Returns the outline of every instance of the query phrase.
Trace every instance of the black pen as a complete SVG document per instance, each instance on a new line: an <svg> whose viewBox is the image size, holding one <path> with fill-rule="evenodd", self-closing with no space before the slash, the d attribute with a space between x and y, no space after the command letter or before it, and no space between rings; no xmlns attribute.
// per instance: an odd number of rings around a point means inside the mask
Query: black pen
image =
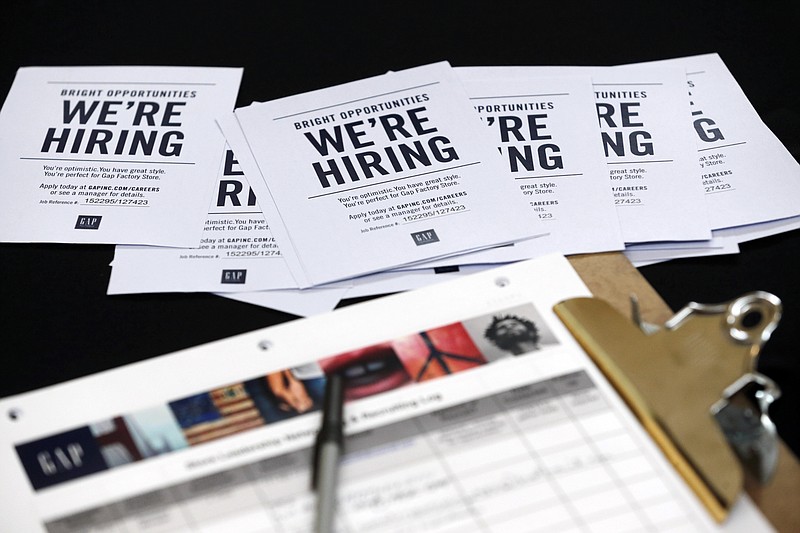
<svg viewBox="0 0 800 533"><path fill-rule="evenodd" d="M343 385L341 375L333 374L327 377L321 426L316 439L314 450L312 481L312 489L317 492L317 504L314 531L318 533L329 533L332 529L334 516L337 487L339 461L343 448Z"/></svg>

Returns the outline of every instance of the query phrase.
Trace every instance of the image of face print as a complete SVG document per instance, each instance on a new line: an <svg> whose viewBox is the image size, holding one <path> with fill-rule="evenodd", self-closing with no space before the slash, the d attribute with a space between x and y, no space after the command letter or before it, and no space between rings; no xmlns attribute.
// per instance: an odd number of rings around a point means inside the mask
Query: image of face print
<svg viewBox="0 0 800 533"><path fill-rule="evenodd" d="M472 319L466 320L462 322L467 331L487 360L492 361L511 356L518 356L536 352L549 345L557 344L557 340L533 305L525 304Z"/></svg>
<svg viewBox="0 0 800 533"><path fill-rule="evenodd" d="M522 317L513 315L503 315L495 317L484 333L485 337L499 348L510 352L515 355L534 351L539 349L539 336L538 329L533 322Z"/></svg>

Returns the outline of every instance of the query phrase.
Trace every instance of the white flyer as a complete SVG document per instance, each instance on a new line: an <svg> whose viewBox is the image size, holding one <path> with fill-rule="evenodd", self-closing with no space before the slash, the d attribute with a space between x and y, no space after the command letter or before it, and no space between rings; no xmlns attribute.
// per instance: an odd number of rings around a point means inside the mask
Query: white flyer
<svg viewBox="0 0 800 533"><path fill-rule="evenodd" d="M634 66L624 67L461 67L457 71L480 77L521 78L567 75L590 75L592 79L600 128L598 139L602 144L608 167L611 188L618 211L623 237L626 243L642 242L703 240L711 237L699 174L694 155L689 108L685 98L685 74L681 68L671 67L656 68Z"/></svg>
<svg viewBox="0 0 800 533"><path fill-rule="evenodd" d="M527 200L531 217L542 223L549 234L541 238L524 241L514 246L535 249L539 241L550 241L552 248L568 255L621 250L624 246L613 196L608 187L608 175L601 146L597 141L598 129L589 127L596 117L591 77L576 77L515 79L479 78L464 72L460 77L475 108L488 127L495 133L498 149L504 157L520 192Z"/></svg>
<svg viewBox="0 0 800 533"><path fill-rule="evenodd" d="M271 233L256 196L239 164L233 151L226 148L219 168L217 185L208 210L199 245L193 248L175 248L117 245L109 283L108 294L160 292L244 292L274 289L295 289L296 284Z"/></svg>
<svg viewBox="0 0 800 533"><path fill-rule="evenodd" d="M301 288L529 238L545 232L529 220L525 200L518 195L514 181L496 178L508 173L489 133L479 120L450 65L438 63L237 109L235 114L275 204L261 203L280 248Z"/></svg>
<svg viewBox="0 0 800 533"><path fill-rule="evenodd" d="M0 401L0 471L0 512L9 531L64 533L92 530L269 531L311 531L315 496L310 487L313 441L320 424L321 398L327 376L334 372L344 375L346 433L334 530L391 533L402 531L524 531L533 523L549 530L634 531L769 531L769 525L745 496L738 502L724 527L718 527L554 314L551 306L566 298L589 294L564 257L549 256L426 288L263 329Z"/></svg>
<svg viewBox="0 0 800 533"><path fill-rule="evenodd" d="M557 251L567 255L623 250L624 246L617 211L608 182L608 173L601 145L597 140L600 128L590 126L596 123L595 103L590 76L519 78L485 78L462 69L459 75L474 107L485 124L494 134L496 145L505 160L520 195L526 200L531 218L549 231L547 235L513 244L417 265L421 268L432 266L499 263L531 258Z"/></svg>
<svg viewBox="0 0 800 533"><path fill-rule="evenodd" d="M0 179L4 192L0 201L0 241L141 244L171 246L197 246L207 205L213 186L224 141L215 123L215 116L232 111L236 98L243 69L194 67L28 67L19 69L0 113Z"/></svg>
<svg viewBox="0 0 800 533"><path fill-rule="evenodd" d="M698 160L712 229L719 229L763 222L800 215L800 166L776 137L763 122L718 54L706 54L653 62L643 65L666 65L683 67L686 72Z"/></svg>

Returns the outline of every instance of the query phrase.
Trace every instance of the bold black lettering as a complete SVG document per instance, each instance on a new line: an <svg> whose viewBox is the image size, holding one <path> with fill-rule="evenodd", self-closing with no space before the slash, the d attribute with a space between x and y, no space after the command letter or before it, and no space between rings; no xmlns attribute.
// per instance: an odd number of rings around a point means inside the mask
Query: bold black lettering
<svg viewBox="0 0 800 533"><path fill-rule="evenodd" d="M725 139L719 128L707 128L707 126L714 126L715 122L708 118L699 118L694 121L694 127L700 139L705 142L712 142Z"/></svg>
<svg viewBox="0 0 800 533"><path fill-rule="evenodd" d="M171 131L164 133L159 148L159 154L166 157L171 156L180 156L182 148L182 144L178 142L172 142L173 139L178 140L183 140L184 134L180 131Z"/></svg>
<svg viewBox="0 0 800 533"><path fill-rule="evenodd" d="M376 152L370 151L358 153L355 156L364 174L366 179L374 177L373 169L382 175L387 175L389 172L380 165L381 159L380 155Z"/></svg>
<svg viewBox="0 0 800 533"><path fill-rule="evenodd" d="M130 130L122 130L119 135L114 153L117 155L122 155L124 150L125 145Z"/></svg>
<svg viewBox="0 0 800 533"><path fill-rule="evenodd" d="M98 125L116 125L118 121L113 121L109 119L109 116L116 115L117 111L110 106L117 106L123 103L119 101L106 101L103 102L98 120Z"/></svg>
<svg viewBox="0 0 800 533"><path fill-rule="evenodd" d="M217 199L217 207L224 207L228 199L229 199L232 205L237 207L241 205L240 194L243 190L243 183L237 180L220 180ZM249 188L248 194L247 205L251 207L256 205L256 199L255 194L252 188Z"/></svg>
<svg viewBox="0 0 800 533"><path fill-rule="evenodd" d="M70 128L64 128L61 132L61 136L56 137L56 128L49 128L46 135L40 152L48 153L53 142L57 142L56 151L58 153L63 153L70 133Z"/></svg>
<svg viewBox="0 0 800 533"><path fill-rule="evenodd" d="M363 142L358 139L366 134L366 132L362 130L358 131L354 128L359 125L364 125L363 121L357 121L344 124L345 129L349 137L354 148L357 149L368 147L374 145L375 143L371 141L367 142Z"/></svg>
<svg viewBox="0 0 800 533"><path fill-rule="evenodd" d="M615 135L613 141L609 132L601 132L606 158L609 156L609 148L611 148L617 156L625 156L625 150L622 132L618 131L612 133Z"/></svg>
<svg viewBox="0 0 800 533"><path fill-rule="evenodd" d="M404 128L404 118L398 114L389 114L380 116L379 117L381 124L390 141L394 141L397 140L397 132L403 135L404 138L409 138L413 135Z"/></svg>
<svg viewBox="0 0 800 533"><path fill-rule="evenodd" d="M167 102L165 108L164 116L162 118L161 126L170 127L177 127L181 126L181 122L171 122L172 117L177 117L182 113L178 110L175 110L176 107L181 106L185 106L187 102Z"/></svg>
<svg viewBox="0 0 800 533"><path fill-rule="evenodd" d="M82 100L76 102L75 107L70 111L70 100L64 100L63 105L63 122L66 124L71 123L76 114L78 115L80 124L86 124L96 108L98 104L98 101L93 101L87 111L86 102Z"/></svg>
<svg viewBox="0 0 800 533"><path fill-rule="evenodd" d="M455 149L451 147L444 147L444 145L449 145L451 144L449 139L443 136L437 136L429 139L428 144L436 160L440 162L444 163L460 159Z"/></svg>
<svg viewBox="0 0 800 533"><path fill-rule="evenodd" d="M323 168L321 163L317 162L313 163L313 167L323 188L329 188L330 184L327 177L332 176L338 185L344 184L344 180L342 174L333 158L326 161L329 167L327 171Z"/></svg>
<svg viewBox="0 0 800 533"><path fill-rule="evenodd" d="M234 158L234 154L232 150L226 150L224 167L223 171L223 175L228 176L240 175L244 175L244 172L240 170L234 170L234 165L238 165L238 161Z"/></svg>
<svg viewBox="0 0 800 533"><path fill-rule="evenodd" d="M89 136L84 154L89 154L94 153L95 146L97 146L102 154L108 154L107 144L113 137L113 133L108 130L96 130L91 130Z"/></svg>
<svg viewBox="0 0 800 533"><path fill-rule="evenodd" d="M563 161L561 155L551 155L554 154L560 153L560 148L554 144L544 144L539 146L537 150L541 167L546 170L563 169Z"/></svg>
<svg viewBox="0 0 800 533"><path fill-rule="evenodd" d="M603 120L605 120L607 126L613 128L617 127L612 117L614 113L614 108L612 104L608 103L596 103L596 107L598 116L599 123L602 128L603 124Z"/></svg>
<svg viewBox="0 0 800 533"><path fill-rule="evenodd" d="M431 164L430 159L420 141L418 140L413 143L416 150L415 152L409 145L404 144L400 144L398 148L407 166L411 169L416 169L417 167L415 160L425 166L430 166Z"/></svg>
<svg viewBox="0 0 800 533"><path fill-rule="evenodd" d="M243 191L243 184L237 180L220 180L217 199L217 207L224 207L226 204L226 199L229 199L232 205L237 207L242 206L238 196Z"/></svg>
<svg viewBox="0 0 800 533"><path fill-rule="evenodd" d="M337 125L333 128L334 134L332 135L328 130L323 128L319 130L319 142L311 132L305 132L304 135L314 147L320 155L325 156L329 155L329 145L333 147L338 153L342 153L344 150L344 142L341 133L341 127Z"/></svg>
<svg viewBox="0 0 800 533"><path fill-rule="evenodd" d="M143 149L143 154L148 156L151 155L156 142L157 132L152 130L146 138L144 131L136 130L133 133L133 139L132 139L129 151L129 155L137 155L140 147Z"/></svg>
<svg viewBox="0 0 800 533"><path fill-rule="evenodd" d="M525 140L523 135L519 131L522 126L522 121L519 117L513 116L497 116L498 126L500 128L501 140L503 142L510 142L509 133L514 135L515 140L520 141Z"/></svg>
<svg viewBox="0 0 800 533"><path fill-rule="evenodd" d="M536 114L532 115L528 115L528 123L530 136L530 140L548 140L552 138L552 136L545 134L540 134L538 130L542 130L546 128L546 124L540 124L537 122L541 119L546 119L548 115L544 114Z"/></svg>
<svg viewBox="0 0 800 533"><path fill-rule="evenodd" d="M133 126L137 126L141 124L142 119L145 119L148 126L155 126L155 120L154 115L158 112L160 105L156 102L149 102L143 101L138 103L132 124Z"/></svg>
<svg viewBox="0 0 800 533"><path fill-rule="evenodd" d="M425 117L419 116L419 113L426 111L426 107L416 108L407 110L407 112L415 131L419 136L439 131L434 127L426 129L421 124L425 122L429 122L429 118Z"/></svg>
<svg viewBox="0 0 800 533"><path fill-rule="evenodd" d="M640 122L632 122L630 117L635 117L639 116L638 112L635 112L630 109L633 107L639 107L641 103L637 102L630 102L626 103L620 103L620 107L622 116L622 127L642 127L644 124Z"/></svg>
<svg viewBox="0 0 800 533"><path fill-rule="evenodd" d="M522 151L516 146L511 145L507 147L507 152L509 160L510 169L513 173L519 171L520 162L526 171L533 171L535 167L531 146L527 145L522 146Z"/></svg>
<svg viewBox="0 0 800 533"><path fill-rule="evenodd" d="M629 141L632 153L637 156L650 155L654 155L654 148L652 142L642 142L642 139L651 139L651 135L645 131L635 131L630 133L629 137Z"/></svg>

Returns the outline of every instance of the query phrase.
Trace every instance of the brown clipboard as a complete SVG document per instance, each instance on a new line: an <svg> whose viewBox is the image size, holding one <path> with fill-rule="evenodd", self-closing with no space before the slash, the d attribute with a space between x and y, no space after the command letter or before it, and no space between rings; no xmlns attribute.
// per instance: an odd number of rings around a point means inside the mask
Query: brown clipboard
<svg viewBox="0 0 800 533"><path fill-rule="evenodd" d="M646 322L662 324L673 316L673 312L655 290L621 253L603 253L570 256L570 262L596 298L603 300L620 314L626 317L630 312L630 297L635 294L638 299L642 316ZM800 522L800 508L797 504L797 496L800 492L800 464L795 456L783 443L779 443L780 451L775 475L769 484L761 484L746 475L743 480L745 490L771 523L780 531L794 531Z"/></svg>

